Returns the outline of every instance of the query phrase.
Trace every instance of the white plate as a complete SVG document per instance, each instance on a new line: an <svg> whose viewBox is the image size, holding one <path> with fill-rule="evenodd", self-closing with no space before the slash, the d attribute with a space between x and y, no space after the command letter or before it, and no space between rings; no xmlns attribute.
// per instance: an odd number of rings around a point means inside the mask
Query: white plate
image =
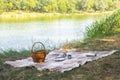
<svg viewBox="0 0 120 80"><path fill-rule="evenodd" d="M53 60L57 61L61 61L65 60L65 58L61 58L63 57L59 58L58 57Z"/></svg>

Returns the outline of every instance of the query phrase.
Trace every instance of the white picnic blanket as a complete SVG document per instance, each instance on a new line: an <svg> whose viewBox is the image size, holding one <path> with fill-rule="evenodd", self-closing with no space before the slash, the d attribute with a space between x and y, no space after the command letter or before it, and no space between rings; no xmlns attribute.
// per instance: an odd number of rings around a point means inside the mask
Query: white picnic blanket
<svg viewBox="0 0 120 80"><path fill-rule="evenodd" d="M99 59L100 58L110 55L116 52L118 50L104 51L88 51L84 52L70 51L66 51L68 52L61 50L55 50L57 51L53 51L49 53L46 57L45 62L41 63L35 63L33 62L31 57L27 57L29 58L13 61L5 61L5 64L8 64L14 67L21 67L34 66L38 70L42 71L40 70L47 70L45 69L52 71L58 71L62 72L72 70L72 69L80 66L81 65L83 65L87 62ZM60 56L58 55L62 54L65 53L66 55L66 57L64 57L64 60L58 61L55 60L57 56ZM70 58L69 60L67 55L71 55L71 60Z"/></svg>

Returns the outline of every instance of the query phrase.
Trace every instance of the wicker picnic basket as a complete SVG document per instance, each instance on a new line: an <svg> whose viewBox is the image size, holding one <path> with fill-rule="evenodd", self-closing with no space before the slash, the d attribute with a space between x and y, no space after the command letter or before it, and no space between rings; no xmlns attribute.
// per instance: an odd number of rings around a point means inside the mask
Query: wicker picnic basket
<svg viewBox="0 0 120 80"><path fill-rule="evenodd" d="M41 42L35 42L32 46L31 52L31 56L34 62L35 62L39 63L44 62L46 56L46 52L44 44ZM41 44L43 48L42 50L38 50L34 51L34 46L37 44Z"/></svg>

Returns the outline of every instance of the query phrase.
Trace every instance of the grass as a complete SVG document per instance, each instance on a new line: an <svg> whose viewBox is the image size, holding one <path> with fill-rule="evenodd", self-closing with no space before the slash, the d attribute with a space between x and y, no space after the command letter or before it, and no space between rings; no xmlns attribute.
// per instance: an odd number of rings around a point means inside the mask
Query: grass
<svg viewBox="0 0 120 80"><path fill-rule="evenodd" d="M67 71L63 73L55 72L51 72L47 70L43 71L39 71L37 70L33 67L15 68L12 67L8 65L4 64L4 61L9 60L13 60L25 58L29 56L30 56L29 51L25 50L19 52L17 51L11 51L13 50L7 51L2 52L6 54L7 55L1 54L0 57L0 80L119 80L120 78L120 68L119 70L120 64L119 64L120 62L120 34L117 35L108 37L101 39L102 38L97 38L92 40L88 40L82 43L78 42L75 46L74 43L72 44L71 42L71 45L74 45L74 46L70 48L77 48L77 50L81 51L86 50L84 51L91 50L111 50L115 49L119 50L117 53L101 59L94 61L88 63L84 65L74 69L70 71ZM63 46L66 47L67 45Z"/></svg>
<svg viewBox="0 0 120 80"><path fill-rule="evenodd" d="M21 51L11 50L11 49L6 51L5 50L1 51L1 53L0 53L0 61L5 61L7 57L7 59L10 59L10 60L16 60L16 58L19 58L19 59L24 58L30 55L30 51L27 50L21 50ZM10 57L9 56L10 56ZM9 58L8 58L9 57Z"/></svg>
<svg viewBox="0 0 120 80"><path fill-rule="evenodd" d="M87 37L90 38L102 37L112 35L120 32L120 31L115 31L119 29L120 29L120 10L119 10L115 12L110 16L108 16L98 21L97 21L87 28L86 31Z"/></svg>
<svg viewBox="0 0 120 80"><path fill-rule="evenodd" d="M6 64L3 63L8 60L13 60L22 59L27 57L30 56L30 51L28 50L17 51L13 50L4 51L0 53L0 80L120 80L120 34L115 34L117 35L111 35L107 37L99 38L87 39L83 42L80 42L80 41L67 44L64 45L63 48L75 48L79 51L90 51L90 50L94 51L99 50L97 51L106 50L111 50L115 49L119 51L117 53L106 57L98 60L87 63L84 65L74 69L70 71L67 71L63 73L55 72L51 72L47 70L43 71L39 71L32 67L14 68ZM91 31L90 35L91 34L96 34L96 35L101 32L101 28L99 30L95 29L96 31L96 32L100 30L97 34L95 33ZM105 22L104 21L99 23L98 21L97 26L99 26ZM109 25L108 23L112 23L108 21L105 26L107 25L109 28L108 24ZM114 15L110 20L115 17ZM107 27L105 27L105 30L106 30ZM110 25L110 27L114 27L112 26ZM119 31L118 29L115 31ZM104 28L102 28L103 29L104 31ZM91 36L94 37L96 36ZM108 17L107 19L109 19ZM106 34L108 34L107 32ZM106 22L106 19L105 20ZM114 23L114 20L113 21ZM110 29L111 31L111 28Z"/></svg>

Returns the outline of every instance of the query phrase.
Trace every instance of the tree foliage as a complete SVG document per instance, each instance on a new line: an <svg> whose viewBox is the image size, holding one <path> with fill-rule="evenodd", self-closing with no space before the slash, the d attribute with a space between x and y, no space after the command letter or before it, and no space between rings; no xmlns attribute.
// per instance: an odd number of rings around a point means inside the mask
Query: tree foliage
<svg viewBox="0 0 120 80"><path fill-rule="evenodd" d="M67 13L77 11L99 11L112 10L120 7L120 5L117 3L120 3L120 0L0 0L0 5L3 5L0 7L0 11L4 11L19 10L32 11L47 12L56 12Z"/></svg>

